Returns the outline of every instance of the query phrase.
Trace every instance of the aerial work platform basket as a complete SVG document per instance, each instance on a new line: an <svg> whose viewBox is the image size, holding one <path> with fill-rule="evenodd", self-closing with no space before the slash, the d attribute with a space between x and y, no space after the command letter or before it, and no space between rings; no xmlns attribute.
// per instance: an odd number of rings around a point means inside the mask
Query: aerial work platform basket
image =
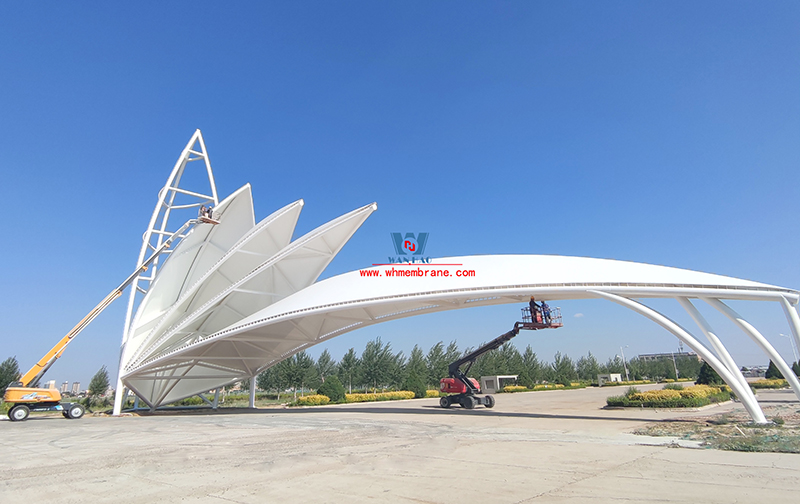
<svg viewBox="0 0 800 504"><path fill-rule="evenodd" d="M563 327L562 317L561 312L559 307L549 308L549 317L545 312L544 314L538 310L532 318L530 307L526 307L522 309L522 322L519 328L532 330L533 329L556 328Z"/></svg>

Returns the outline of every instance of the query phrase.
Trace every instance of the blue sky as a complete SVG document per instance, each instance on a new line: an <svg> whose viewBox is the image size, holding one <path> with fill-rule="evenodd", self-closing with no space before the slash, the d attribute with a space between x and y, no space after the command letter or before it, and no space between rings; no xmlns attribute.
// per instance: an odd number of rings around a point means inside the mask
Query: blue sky
<svg viewBox="0 0 800 504"><path fill-rule="evenodd" d="M797 260L800 135L800 6L793 2L237 2L233 8L216 2L154 2L112 6L39 2L0 5L0 178L4 195L3 272L0 276L0 358L15 355L26 369L132 270L157 193L194 129L203 130L222 197L247 182L252 183L258 219L298 197L306 200L297 235L357 207L376 200L379 208L324 273L326 277L381 261L393 252L389 232L429 231L428 253L435 256L512 253L555 254L614 258L681 267L800 288ZM604 301L562 302L567 326L555 333L524 335L516 340L548 360L559 350L577 358L590 350L604 361L627 345L626 356L675 349L678 341L655 324ZM503 306L416 317L352 332L327 343L335 358L379 335L399 350L457 339L462 346L475 345L507 330L518 315L518 306ZM104 363L115 374L126 302L118 301L78 338L47 377L84 383ZM735 303L787 357L791 357L787 328L779 307L761 303ZM767 363L755 344L710 312L706 312L740 364ZM675 302L653 304L693 328Z"/></svg>

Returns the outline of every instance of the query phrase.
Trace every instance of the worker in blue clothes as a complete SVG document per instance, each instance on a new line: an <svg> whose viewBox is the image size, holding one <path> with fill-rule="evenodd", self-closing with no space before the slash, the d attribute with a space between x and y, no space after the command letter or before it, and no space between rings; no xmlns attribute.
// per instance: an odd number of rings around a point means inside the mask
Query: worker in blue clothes
<svg viewBox="0 0 800 504"><path fill-rule="evenodd" d="M543 315L543 323L546 324L550 324L551 318L551 313L549 305L543 300L541 303L541 307Z"/></svg>

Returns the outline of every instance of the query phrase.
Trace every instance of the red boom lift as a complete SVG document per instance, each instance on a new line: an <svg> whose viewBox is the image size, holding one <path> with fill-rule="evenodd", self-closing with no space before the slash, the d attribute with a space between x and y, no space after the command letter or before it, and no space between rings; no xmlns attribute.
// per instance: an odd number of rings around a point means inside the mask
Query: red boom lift
<svg viewBox="0 0 800 504"><path fill-rule="evenodd" d="M474 351L450 364L448 369L449 377L440 380L440 390L445 393L454 394L440 398L440 407L448 408L455 403L466 409L472 409L477 405L481 404L488 408L492 408L495 404L495 398L490 395L480 396L480 384L473 378L468 378L467 374L477 358L486 353L499 347L516 336L520 330L534 330L550 328L558 328L563 326L560 308L551 308L549 320L542 320L540 312L531 317L530 307L522 308L522 322L515 322L512 330L498 337ZM461 365L466 365L465 370L461 369Z"/></svg>

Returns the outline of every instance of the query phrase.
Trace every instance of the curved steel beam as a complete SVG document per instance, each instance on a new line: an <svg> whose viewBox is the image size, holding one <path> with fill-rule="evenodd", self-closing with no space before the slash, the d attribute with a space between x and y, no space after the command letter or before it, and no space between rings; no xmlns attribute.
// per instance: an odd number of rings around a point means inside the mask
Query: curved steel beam
<svg viewBox="0 0 800 504"><path fill-rule="evenodd" d="M684 342L706 361L723 379L731 388L739 398L747 398L747 393L737 379L719 359L687 331L672 320L651 308L631 299L600 291L589 291L598 296L610 300L635 311L649 318L671 332L677 337ZM768 423L761 409L748 401L743 400L742 403L755 423L762 424Z"/></svg>
<svg viewBox="0 0 800 504"><path fill-rule="evenodd" d="M778 368L794 391L799 401L800 399L800 382L795 374L785 361L775 349L764 337L760 332L740 315L727 305L718 299L710 298L704 298L703 300L722 313L731 320L738 326L752 339L756 342Z"/></svg>
<svg viewBox="0 0 800 504"><path fill-rule="evenodd" d="M788 320L790 328L794 338L795 348L800 349L800 317L796 309L785 296L781 296L781 305Z"/></svg>
<svg viewBox="0 0 800 504"><path fill-rule="evenodd" d="M714 331L710 325L688 298L682 297L677 300L695 321L707 338L720 358L741 385L747 396L740 399L743 401L750 401L754 408L760 409L755 395L736 364L734 360Z"/></svg>

